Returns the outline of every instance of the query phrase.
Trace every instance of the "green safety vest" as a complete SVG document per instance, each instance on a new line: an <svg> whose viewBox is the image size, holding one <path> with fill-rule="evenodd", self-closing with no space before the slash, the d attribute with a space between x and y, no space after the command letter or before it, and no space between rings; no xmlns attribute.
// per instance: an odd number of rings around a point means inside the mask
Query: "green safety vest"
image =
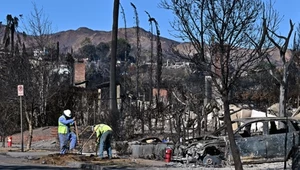
<svg viewBox="0 0 300 170"><path fill-rule="evenodd" d="M67 134L68 132L68 127L69 126L65 125L59 121L58 122L58 134Z"/></svg>
<svg viewBox="0 0 300 170"><path fill-rule="evenodd" d="M105 124L99 124L95 126L96 132L96 136L99 137L104 133L108 131L112 131L111 127Z"/></svg>

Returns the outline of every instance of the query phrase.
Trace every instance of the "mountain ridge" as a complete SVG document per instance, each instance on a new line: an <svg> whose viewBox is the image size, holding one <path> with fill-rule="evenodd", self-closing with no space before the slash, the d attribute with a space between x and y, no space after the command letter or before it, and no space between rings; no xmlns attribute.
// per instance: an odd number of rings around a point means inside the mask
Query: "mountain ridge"
<svg viewBox="0 0 300 170"><path fill-rule="evenodd" d="M95 45L99 44L100 42L104 42L106 43L111 41L111 31L93 30L87 27L80 27L75 30L72 29L55 33L51 35L53 41L57 41L60 43L61 47L61 52L66 53L64 52L69 52L72 48L75 52L78 51L81 46L81 42L86 38L90 39L92 44ZM143 28L139 28L140 41L142 50L150 51L151 42L150 40L151 36L151 32L147 31ZM137 42L136 33L136 27L129 27L131 28L126 28L127 36L127 40L132 47L133 51L136 47L136 40ZM181 43L164 37L160 37L161 42L163 51L163 53L170 51L170 48L175 45L176 46L180 44ZM125 39L125 28L119 28L118 31L118 38L122 38ZM156 47L156 42L154 42L154 47ZM155 39L155 37L157 35L153 35Z"/></svg>
<svg viewBox="0 0 300 170"><path fill-rule="evenodd" d="M87 27L80 27L76 29L71 29L50 34L50 39L54 42L59 42L60 46L60 53L67 53L72 51L76 53L82 47L81 42L88 37L93 45L97 45L102 42L107 43L111 41L111 32L113 31L94 30ZM160 37L163 53L163 59L165 60L169 59L174 61L180 59L175 57L172 53L172 49L175 48L181 52L185 54L190 54L192 55L197 52L192 47L190 43L186 42L180 42L161 36ZM149 60L151 45L151 32L147 31L143 28L139 28L140 40L142 50L142 54L146 61ZM130 27L126 28L127 36L127 40L132 48L131 52L134 57L136 53L136 44L137 40L136 35L136 27ZM272 60L276 62L276 63L280 62L280 54L278 49L273 49L270 53L272 56ZM125 28L118 28L118 38L121 38L125 39ZM5 25L0 26L0 40L2 41L4 34ZM153 34L154 42L153 41L154 51L154 56L156 53L156 36L157 35ZM290 59L291 53L289 49L286 57ZM0 46L4 46L1 43Z"/></svg>

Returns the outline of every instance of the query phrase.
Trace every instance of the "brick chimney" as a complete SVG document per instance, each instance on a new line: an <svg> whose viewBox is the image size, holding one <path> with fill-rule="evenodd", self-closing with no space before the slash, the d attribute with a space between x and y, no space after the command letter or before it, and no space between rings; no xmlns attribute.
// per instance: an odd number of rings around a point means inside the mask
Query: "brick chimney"
<svg viewBox="0 0 300 170"><path fill-rule="evenodd" d="M83 82L87 79L85 78L86 68L86 62L83 60L79 61L78 61L74 63L74 80L73 85L80 84L81 85L77 85L78 87L82 87L84 88L86 87L86 83L83 83L81 82ZM82 84L81 84L79 83L82 83Z"/></svg>

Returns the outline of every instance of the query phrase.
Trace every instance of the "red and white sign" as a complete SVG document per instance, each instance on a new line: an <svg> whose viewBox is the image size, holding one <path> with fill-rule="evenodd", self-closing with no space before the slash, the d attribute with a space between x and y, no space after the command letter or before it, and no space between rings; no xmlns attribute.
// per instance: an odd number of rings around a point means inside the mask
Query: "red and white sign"
<svg viewBox="0 0 300 170"><path fill-rule="evenodd" d="M18 92L18 96L24 96L24 89L23 85L18 85L17 88Z"/></svg>

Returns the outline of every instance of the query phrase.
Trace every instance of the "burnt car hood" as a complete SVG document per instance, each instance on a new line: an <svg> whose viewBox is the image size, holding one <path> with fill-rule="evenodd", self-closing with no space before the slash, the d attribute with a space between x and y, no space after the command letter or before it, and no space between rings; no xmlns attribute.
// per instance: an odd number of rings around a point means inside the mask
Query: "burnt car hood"
<svg viewBox="0 0 300 170"><path fill-rule="evenodd" d="M226 142L226 137L224 136L219 136L209 135L205 135L207 136L197 137L199 138L194 138L189 140L190 142L190 143L187 147L187 148L193 146L198 145L202 145L204 147L208 145L220 145L224 144L224 147Z"/></svg>

